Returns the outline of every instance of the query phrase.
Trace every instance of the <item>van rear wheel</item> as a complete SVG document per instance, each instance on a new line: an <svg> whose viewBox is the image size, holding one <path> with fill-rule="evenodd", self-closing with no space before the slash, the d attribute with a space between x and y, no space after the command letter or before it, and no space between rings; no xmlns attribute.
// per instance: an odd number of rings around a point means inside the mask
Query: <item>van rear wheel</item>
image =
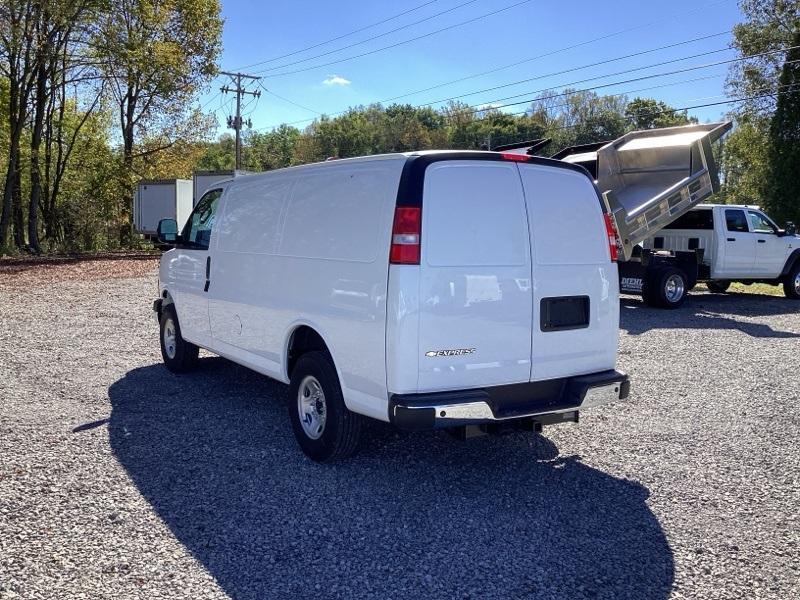
<svg viewBox="0 0 800 600"><path fill-rule="evenodd" d="M360 437L362 422L361 416L348 410L344 402L340 384L334 366L327 353L316 351L301 355L291 375L288 407L294 433L298 443L305 454L310 458L318 462L327 462L346 458L353 455L357 449Z"/></svg>
<svg viewBox="0 0 800 600"><path fill-rule="evenodd" d="M188 342L182 338L180 326L174 306L170 304L163 308L160 319L160 342L162 358L167 369L174 373L186 373L195 367L200 349L195 345Z"/></svg>
<svg viewBox="0 0 800 600"><path fill-rule="evenodd" d="M651 306L670 309L679 308L685 301L688 289L686 276L680 269L669 267L654 270L645 280L642 293L645 303Z"/></svg>

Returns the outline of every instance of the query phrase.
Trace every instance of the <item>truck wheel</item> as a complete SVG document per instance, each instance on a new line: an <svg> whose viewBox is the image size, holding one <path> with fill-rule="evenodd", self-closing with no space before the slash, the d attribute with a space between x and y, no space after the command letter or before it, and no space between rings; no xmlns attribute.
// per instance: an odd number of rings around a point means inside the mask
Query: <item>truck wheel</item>
<svg viewBox="0 0 800 600"><path fill-rule="evenodd" d="M707 281L706 285L710 293L717 293L721 294L727 292L731 284L731 282L727 280L718 280L714 281Z"/></svg>
<svg viewBox="0 0 800 600"><path fill-rule="evenodd" d="M672 309L680 307L686 299L687 291L687 280L685 274L678 269L670 267L654 270L646 279L643 288L643 298L646 304L656 307Z"/></svg>
<svg viewBox="0 0 800 600"><path fill-rule="evenodd" d="M163 361L168 370L174 373L184 373L192 370L195 366L198 358L199 348L183 339L181 334L180 327L174 306L170 304L163 308L160 320L160 344Z"/></svg>
<svg viewBox="0 0 800 600"><path fill-rule="evenodd" d="M345 405L339 381L333 364L327 353L318 351L305 354L300 357L291 375L289 394L289 412L295 437L304 453L314 461L325 462L346 458L354 454L358 447L363 417L348 410Z"/></svg>
<svg viewBox="0 0 800 600"><path fill-rule="evenodd" d="M797 261L793 268L787 276L783 284L785 296L791 299L800 299L800 261Z"/></svg>

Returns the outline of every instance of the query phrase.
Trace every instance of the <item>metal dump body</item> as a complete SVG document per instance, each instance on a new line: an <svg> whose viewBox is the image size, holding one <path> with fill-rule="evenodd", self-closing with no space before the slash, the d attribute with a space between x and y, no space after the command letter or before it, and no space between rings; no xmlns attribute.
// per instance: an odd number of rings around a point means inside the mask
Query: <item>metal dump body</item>
<svg viewBox="0 0 800 600"><path fill-rule="evenodd" d="M711 145L732 127L729 121L631 132L597 150L597 185L615 221L622 246L622 255L625 260L630 259L635 245L650 237L712 194L719 190L719 177Z"/></svg>

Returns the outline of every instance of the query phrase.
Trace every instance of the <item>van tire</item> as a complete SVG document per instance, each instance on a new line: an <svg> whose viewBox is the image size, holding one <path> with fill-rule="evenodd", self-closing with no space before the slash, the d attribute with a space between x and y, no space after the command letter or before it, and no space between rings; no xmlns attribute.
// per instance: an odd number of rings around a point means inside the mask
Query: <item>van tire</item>
<svg viewBox="0 0 800 600"><path fill-rule="evenodd" d="M191 371L196 365L199 352L198 346L190 343L182 338L180 327L174 305L170 304L163 308L160 319L160 343L162 358L167 369L174 373L185 373Z"/></svg>
<svg viewBox="0 0 800 600"><path fill-rule="evenodd" d="M715 293L721 294L727 292L731 284L731 282L727 280L717 280L713 281L707 281L706 285L710 293Z"/></svg>
<svg viewBox="0 0 800 600"><path fill-rule="evenodd" d="M786 277L783 283L784 293L787 298L796 300L800 298L800 260L796 260L795 264Z"/></svg>
<svg viewBox="0 0 800 600"><path fill-rule="evenodd" d="M642 294L645 303L650 306L671 309L679 308L685 301L688 292L687 277L681 270L671 267L665 267L657 269L647 275L644 284Z"/></svg>
<svg viewBox="0 0 800 600"><path fill-rule="evenodd" d="M328 462L348 458L356 452L360 438L363 420L361 416L348 410L345 404L337 374L328 352L314 351L302 355L298 360L291 374L288 407L293 430L298 443L305 454L316 462ZM308 390L315 389L317 385L321 388L322 405L324 413L324 422L316 440L307 430L311 425L311 416L308 422L301 418L301 393L306 398Z"/></svg>

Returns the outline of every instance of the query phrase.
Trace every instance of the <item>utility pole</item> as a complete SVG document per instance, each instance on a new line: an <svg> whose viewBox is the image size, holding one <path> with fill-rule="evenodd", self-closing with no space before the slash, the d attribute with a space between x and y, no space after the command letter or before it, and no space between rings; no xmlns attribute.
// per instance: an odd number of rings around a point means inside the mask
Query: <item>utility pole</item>
<svg viewBox="0 0 800 600"><path fill-rule="evenodd" d="M243 124L241 113L241 98L245 95L251 95L257 98L261 96L261 91L257 90L253 91L245 89L242 85L242 80L258 81L262 78L241 73L225 72L220 72L220 74L230 76L235 86L233 89L227 86L220 88L223 93L232 92L236 92L236 113L235 117L228 116L228 127L234 129L236 133L235 142L235 170L241 169L241 131ZM247 123L248 127L252 127L252 122L248 119Z"/></svg>

